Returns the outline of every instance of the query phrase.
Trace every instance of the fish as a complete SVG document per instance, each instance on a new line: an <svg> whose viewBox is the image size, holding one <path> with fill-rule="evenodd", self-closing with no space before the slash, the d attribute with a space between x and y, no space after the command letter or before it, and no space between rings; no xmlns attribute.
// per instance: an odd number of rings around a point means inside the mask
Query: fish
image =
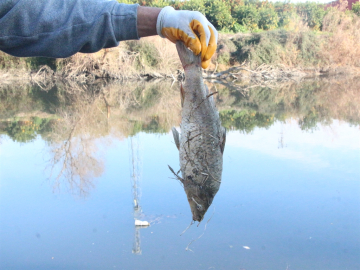
<svg viewBox="0 0 360 270"><path fill-rule="evenodd" d="M214 96L217 92L211 93L203 80L201 64L201 54L196 55L185 46L182 42L178 41L176 46L185 74L185 82L181 84L180 91L182 110L181 114L180 135L175 127L171 127L175 143L179 151L180 170L177 174L169 165L170 169L182 183L191 209L193 221L201 222L204 216L220 187L222 175L223 161L223 156L226 139L226 130L221 124L219 113L215 105ZM181 176L178 174L181 170Z"/></svg>

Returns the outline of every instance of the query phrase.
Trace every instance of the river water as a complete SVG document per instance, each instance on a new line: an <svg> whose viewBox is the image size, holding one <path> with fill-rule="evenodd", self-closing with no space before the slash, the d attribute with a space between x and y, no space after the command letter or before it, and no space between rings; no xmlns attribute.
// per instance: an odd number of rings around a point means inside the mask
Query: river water
<svg viewBox="0 0 360 270"><path fill-rule="evenodd" d="M209 83L209 89L218 91L217 104L223 124L227 129L222 182L219 190L203 221L189 226L192 217L185 192L167 166L179 170L179 155L169 128L180 124L180 103L178 87L170 82L126 84L100 82L92 85L64 84L50 85L45 90L37 86L3 86L0 90L0 269L285 269L360 269L360 83L358 79L349 80L329 79L311 80L295 84L264 86L240 86L236 89ZM150 226L135 226L135 219L149 222Z"/></svg>

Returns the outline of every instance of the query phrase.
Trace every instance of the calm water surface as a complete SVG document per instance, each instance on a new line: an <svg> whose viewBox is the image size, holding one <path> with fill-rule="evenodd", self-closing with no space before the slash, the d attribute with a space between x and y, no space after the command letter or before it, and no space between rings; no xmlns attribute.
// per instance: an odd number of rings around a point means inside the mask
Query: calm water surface
<svg viewBox="0 0 360 270"><path fill-rule="evenodd" d="M59 88L45 93L33 90L20 99L15 90L4 89L0 97L11 101L2 112L0 146L0 269L285 269L360 269L360 132L356 98L341 96L342 103L335 106L332 99L320 104L312 104L313 100L323 101L319 87L302 105L298 102L277 104L263 98L255 100L254 96L238 97L238 93L228 94L225 88L217 101L224 125L228 128L221 187L202 222L188 227L191 221L191 214L184 190L169 170L168 165L179 170L178 152L169 130L171 126L179 124L179 102L177 89L164 93L155 86L134 88L133 96L124 93L120 95L113 94L116 85L104 89L105 96L93 91L64 94ZM134 217L151 223L149 227L134 227ZM138 208L134 208L134 198L138 203ZM341 104L352 110L346 112ZM177 111L172 115L170 109ZM336 91L336 100L340 99Z"/></svg>

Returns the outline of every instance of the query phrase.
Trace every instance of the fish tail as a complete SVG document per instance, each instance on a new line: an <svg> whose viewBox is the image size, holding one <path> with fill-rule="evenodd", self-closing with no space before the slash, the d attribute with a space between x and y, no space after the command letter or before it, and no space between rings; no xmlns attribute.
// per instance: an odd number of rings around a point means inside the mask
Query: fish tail
<svg viewBox="0 0 360 270"><path fill-rule="evenodd" d="M201 63L201 54L197 55L195 55L192 51L187 48L185 44L181 41L177 41L176 43L176 47L182 64L184 69L185 69L185 67L189 65L196 64L200 65Z"/></svg>

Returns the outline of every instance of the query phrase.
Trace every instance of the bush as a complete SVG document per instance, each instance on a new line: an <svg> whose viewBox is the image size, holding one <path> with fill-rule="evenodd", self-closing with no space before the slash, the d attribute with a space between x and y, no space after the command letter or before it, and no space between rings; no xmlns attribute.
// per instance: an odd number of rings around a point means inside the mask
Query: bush
<svg viewBox="0 0 360 270"><path fill-rule="evenodd" d="M249 133L253 131L256 127L267 128L274 124L274 116L270 115L262 114L253 110L243 110L239 111L233 110L224 110L219 113L222 124L226 128L230 130L239 130L245 133Z"/></svg>
<svg viewBox="0 0 360 270"><path fill-rule="evenodd" d="M237 50L237 48L234 43L230 39L226 38L224 39L220 39L218 43L216 58L215 62L216 61L220 64L228 65L233 63L231 63L232 58L232 54L236 52Z"/></svg>
<svg viewBox="0 0 360 270"><path fill-rule="evenodd" d="M231 29L232 32L237 33L241 32L244 33L248 32L250 30L247 27L236 22L237 23L234 23Z"/></svg>
<svg viewBox="0 0 360 270"><path fill-rule="evenodd" d="M297 16L296 12L295 5L291 3L287 3L277 2L274 5L274 7L278 15L278 27L282 27L286 28L290 25L293 18Z"/></svg>
<svg viewBox="0 0 360 270"><path fill-rule="evenodd" d="M180 9L185 10L189 10L198 11L202 13L202 14L206 14L205 0L192 0L190 1L183 1L181 6Z"/></svg>
<svg viewBox="0 0 360 270"><path fill-rule="evenodd" d="M234 41L238 49L234 55L237 61L241 63L246 60L251 61L251 66L254 67L264 63L267 64L272 64L281 63L282 57L284 53L284 47L287 41L287 37L288 33L284 30L276 30L274 31L264 32L252 35L253 36L244 37Z"/></svg>
<svg viewBox="0 0 360 270"><path fill-rule="evenodd" d="M322 22L324 17L326 13L324 9L324 5L319 4L312 2L305 2L307 3L303 3L297 4L297 12L303 19L307 24L308 26L314 30L321 30L322 26Z"/></svg>
<svg viewBox="0 0 360 270"><path fill-rule="evenodd" d="M46 65L50 67L51 69L56 70L56 58L34 57L23 58L19 57L15 57L2 52L0 52L0 69L1 69L24 68L30 70L38 70L41 66Z"/></svg>
<svg viewBox="0 0 360 270"><path fill-rule="evenodd" d="M308 31L300 33L300 36L298 40L298 44L300 53L299 54L301 60L302 58L303 65L308 66L315 65L319 64L322 60L319 54L321 49L320 39L319 38L314 32Z"/></svg>
<svg viewBox="0 0 360 270"><path fill-rule="evenodd" d="M128 41L127 44L129 48L130 51L135 52L137 52L141 55L138 59L138 63L137 67L138 69L142 66L157 67L160 63L161 60L159 52L156 48L154 44L152 43L140 40L141 41Z"/></svg>
<svg viewBox="0 0 360 270"><path fill-rule="evenodd" d="M243 25L247 29L251 31L258 29L258 25L260 18L259 12L258 11L254 5L243 5L235 8L234 13L233 11L234 17L240 25Z"/></svg>
<svg viewBox="0 0 360 270"><path fill-rule="evenodd" d="M153 7L160 7L160 8L170 5L168 4L172 4L168 2L170 1L164 0L148 0L144 1L140 1L140 5L141 4L147 3L144 5L148 6Z"/></svg>
<svg viewBox="0 0 360 270"><path fill-rule="evenodd" d="M42 119L38 117L34 117L29 120L22 120L16 119L8 124L5 130L8 135L13 141L20 142L30 142L34 140L37 136L37 135L46 130L50 130L51 119L45 119L47 118Z"/></svg>
<svg viewBox="0 0 360 270"><path fill-rule="evenodd" d="M352 11L357 15L360 16L360 2L355 2L357 3L353 3L352 7Z"/></svg>
<svg viewBox="0 0 360 270"><path fill-rule="evenodd" d="M318 122L320 122L319 116L315 109L312 109L308 114L301 119L299 119L298 123L300 127L301 130L308 131L313 131L316 129Z"/></svg>
<svg viewBox="0 0 360 270"><path fill-rule="evenodd" d="M135 4L139 2L140 1L134 0L116 0L120 3L129 4Z"/></svg>
<svg viewBox="0 0 360 270"><path fill-rule="evenodd" d="M27 64L28 69L33 70L38 70L41 66L45 65L49 66L52 70L56 70L56 60L55 58L37 57L27 57L29 58L25 58L26 66Z"/></svg>
<svg viewBox="0 0 360 270"><path fill-rule="evenodd" d="M272 30L276 28L277 28L279 19L277 13L272 6L267 5L259 9L259 20L258 25L260 29L267 30Z"/></svg>
<svg viewBox="0 0 360 270"><path fill-rule="evenodd" d="M215 28L229 31L232 27L236 21L232 18L231 13L231 9L227 2L220 0L216 0L212 1L206 1L206 16L210 22L214 25Z"/></svg>
<svg viewBox="0 0 360 270"><path fill-rule="evenodd" d="M330 8L323 21L323 31L330 32L330 33L326 35L326 42L323 42L322 47L324 58L328 59L328 63L331 64L356 66L360 67L360 52L359 48L360 32L360 18L352 12L342 12L334 8Z"/></svg>

